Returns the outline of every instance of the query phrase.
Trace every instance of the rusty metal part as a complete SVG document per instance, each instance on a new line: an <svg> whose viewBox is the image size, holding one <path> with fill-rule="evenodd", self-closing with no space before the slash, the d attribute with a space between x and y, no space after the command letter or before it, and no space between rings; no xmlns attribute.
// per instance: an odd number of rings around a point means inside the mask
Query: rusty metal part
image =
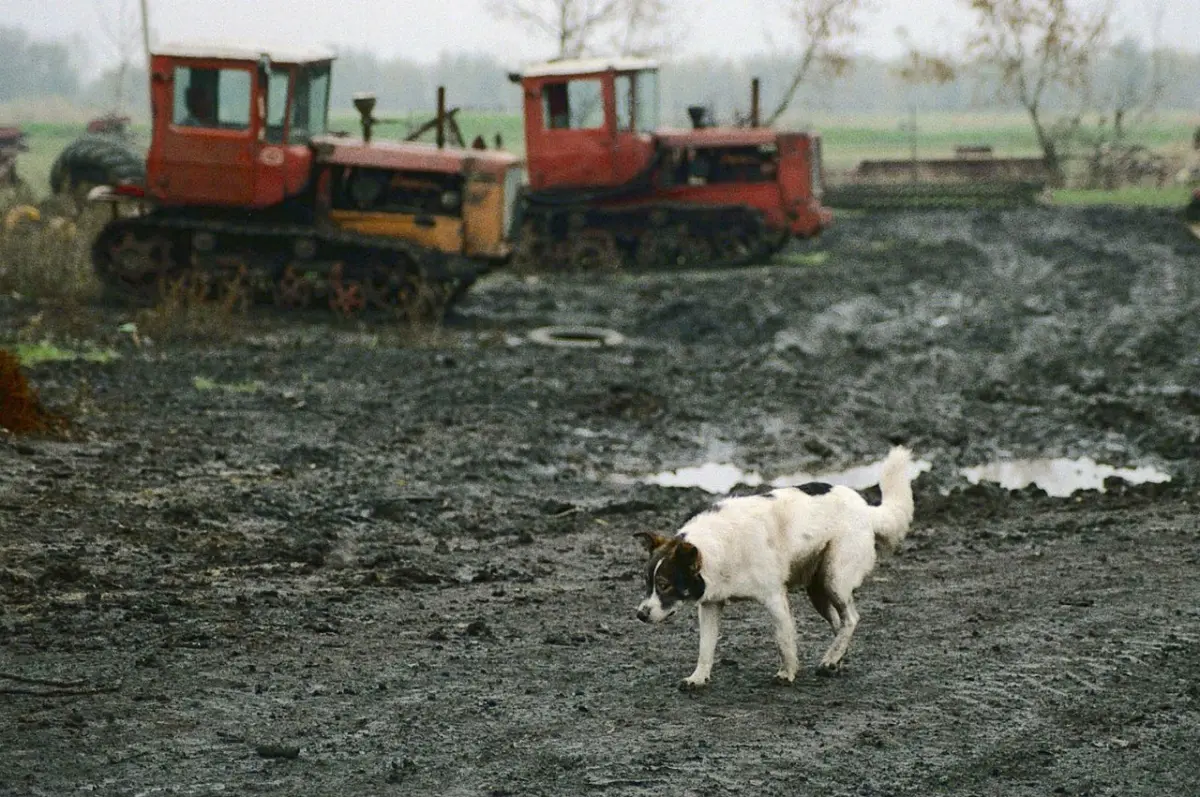
<svg viewBox="0 0 1200 797"><path fill-rule="evenodd" d="M171 272L175 264L171 255L171 241L165 236L152 231L139 231L129 230L109 246L107 254L107 270L100 275L110 286L123 293L136 293L159 285Z"/></svg>
<svg viewBox="0 0 1200 797"><path fill-rule="evenodd" d="M287 265L282 274L275 284L274 293L274 300L276 305L285 309L296 309L306 307L312 302L314 293L313 285L306 275L291 265Z"/></svg>
<svg viewBox="0 0 1200 797"><path fill-rule="evenodd" d="M331 309L344 317L352 317L357 315L367 306L366 295L362 283L358 280L346 278L344 264L337 262L330 275L328 301Z"/></svg>

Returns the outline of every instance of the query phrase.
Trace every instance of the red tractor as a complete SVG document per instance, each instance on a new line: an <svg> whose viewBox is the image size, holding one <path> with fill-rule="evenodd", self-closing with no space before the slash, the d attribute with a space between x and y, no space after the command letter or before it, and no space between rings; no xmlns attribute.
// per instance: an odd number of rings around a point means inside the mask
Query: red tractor
<svg viewBox="0 0 1200 797"><path fill-rule="evenodd" d="M524 204L520 248L531 261L586 267L607 262L644 267L673 267L747 263L763 258L795 236L811 237L830 224L832 215L820 202L822 187L820 139L815 135L758 128L752 111L751 127L716 128L706 125L703 108L690 108L692 130L658 130L658 67L654 61L638 58L555 60L509 76L523 89L525 140L529 185Z"/></svg>
<svg viewBox="0 0 1200 797"><path fill-rule="evenodd" d="M89 191L93 198L138 201L149 210L110 221L93 245L93 261L104 284L118 292L152 298L164 281L184 280L216 292L226 285L289 308L321 300L347 315L369 306L394 307L417 295L443 308L463 293L480 270L507 261L516 249L541 268L588 267L609 263L640 267L672 267L753 262L797 236L813 236L831 221L822 205L819 138L810 135L749 128L708 129L697 112L693 131L657 131L657 64L643 59L559 61L528 69L517 78L524 89L528 178L519 158L503 151L402 142L371 141L373 97L355 99L363 123L362 139L327 131L332 54L324 51L287 51L180 45L161 48L150 60L152 135L143 178L122 181L107 191Z"/></svg>
<svg viewBox="0 0 1200 797"><path fill-rule="evenodd" d="M293 308L321 300L347 315L369 306L394 307L416 296L442 308L466 290L481 266L506 260L511 250L507 237L523 176L519 159L512 154L405 142L370 142L373 97L355 100L364 120L363 140L328 132L328 107L332 54L324 51L245 50L230 46L167 46L152 55L150 67L152 132L144 179L93 193L93 199L136 200L150 209L137 215L114 218L93 243L93 261L104 284L122 294L152 298L166 279L195 282L214 291L230 287Z"/></svg>

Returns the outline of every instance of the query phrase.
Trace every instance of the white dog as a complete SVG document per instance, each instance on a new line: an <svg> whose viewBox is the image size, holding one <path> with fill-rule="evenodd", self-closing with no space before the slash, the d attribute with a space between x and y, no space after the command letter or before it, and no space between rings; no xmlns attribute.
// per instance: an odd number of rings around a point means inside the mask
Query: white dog
<svg viewBox="0 0 1200 797"><path fill-rule="evenodd" d="M791 684L799 668L794 624L789 605L788 588L803 586L815 608L829 623L836 636L821 660L819 674L838 671L859 619L852 595L876 564L876 540L886 549L894 548L904 538L913 517L914 507L909 474L910 452L904 447L893 448L882 465L882 505L872 507L853 489L820 483L777 489L764 495L727 498L687 522L672 539L640 531L650 554L646 579L646 596L636 612L640 621L658 624L675 613L685 600L697 602L699 619L699 658L694 672L680 684L684 689L707 685L713 664L721 611L727 600L752 599L762 603L771 615L783 663L775 678Z"/></svg>

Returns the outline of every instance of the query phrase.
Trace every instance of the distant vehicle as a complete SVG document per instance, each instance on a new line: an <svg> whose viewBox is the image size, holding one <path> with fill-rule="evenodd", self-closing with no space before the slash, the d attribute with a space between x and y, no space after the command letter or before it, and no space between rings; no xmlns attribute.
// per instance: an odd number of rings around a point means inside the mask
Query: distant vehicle
<svg viewBox="0 0 1200 797"><path fill-rule="evenodd" d="M759 128L753 116L749 127L710 127L703 106L690 107L692 130L659 129L658 63L650 59L617 57L546 62L509 76L522 87L529 190L525 197L520 245L530 259L548 268L560 262L581 268L607 261L643 267L670 267L744 263L759 260L794 237L811 237L830 224L833 215L821 205L822 171L819 135Z"/></svg>
<svg viewBox="0 0 1200 797"><path fill-rule="evenodd" d="M160 48L151 58L152 133L144 180L122 182L97 198L141 200L150 211L110 222L95 240L92 260L107 287L127 295L152 296L163 279L192 278L218 284L235 279L257 298L269 298L282 307L300 307L322 299L339 312L354 313L368 306L392 307L416 294L431 295L445 306L464 292L480 268L507 259L511 248L506 236L523 174L518 158L510 153L368 140L373 101L363 97L364 140L328 133L328 111L332 53L322 50L258 50L219 45L176 45Z"/></svg>
<svg viewBox="0 0 1200 797"><path fill-rule="evenodd" d="M63 149L52 164L49 177L50 189L53 194L72 198L77 203L83 203L92 189L98 186L143 182L145 178L144 156L135 145L129 129L130 117L118 114L108 114L91 119L87 124L86 132Z"/></svg>
<svg viewBox="0 0 1200 797"><path fill-rule="evenodd" d="M22 183L17 173L16 166L16 159L19 154L28 150L24 133L21 129L14 127L0 127L0 186L16 187Z"/></svg>

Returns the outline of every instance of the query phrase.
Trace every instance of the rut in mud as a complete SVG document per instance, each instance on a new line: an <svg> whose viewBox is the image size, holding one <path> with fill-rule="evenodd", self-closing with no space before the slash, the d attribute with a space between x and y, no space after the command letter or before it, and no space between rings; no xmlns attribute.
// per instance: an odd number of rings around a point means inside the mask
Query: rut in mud
<svg viewBox="0 0 1200 797"><path fill-rule="evenodd" d="M773 266L720 272L522 279L496 274L475 287L444 332L413 338L374 324L326 326L329 319L258 317L238 344L132 346L115 332L125 318L105 310L100 334L123 355L110 363L54 362L27 369L47 405L74 407L71 439L0 441L0 793L208 794L213 793L466 794L1184 794L1195 784L1200 722L1200 588L1196 584L1200 467L1200 246L1166 213L1025 210L846 217L823 240L784 252ZM705 491L643 484L643 476L714 462L769 476L842 470L878 459L897 441L931 464L918 480L915 528L858 593L862 622L840 678L811 675L828 634L811 610L795 601L805 672L790 689L771 685L776 655L765 613L750 605L729 611L710 690L693 697L675 690L694 663L697 630L690 614L653 629L635 621L643 557L633 531L669 531L712 500ZM1171 480L1057 497L966 482L962 469L1011 458L1087 457L1114 467L1150 466ZM615 328L626 340L608 349L553 348L529 342L528 331L555 323ZM32 309L5 304L9 335Z"/></svg>

